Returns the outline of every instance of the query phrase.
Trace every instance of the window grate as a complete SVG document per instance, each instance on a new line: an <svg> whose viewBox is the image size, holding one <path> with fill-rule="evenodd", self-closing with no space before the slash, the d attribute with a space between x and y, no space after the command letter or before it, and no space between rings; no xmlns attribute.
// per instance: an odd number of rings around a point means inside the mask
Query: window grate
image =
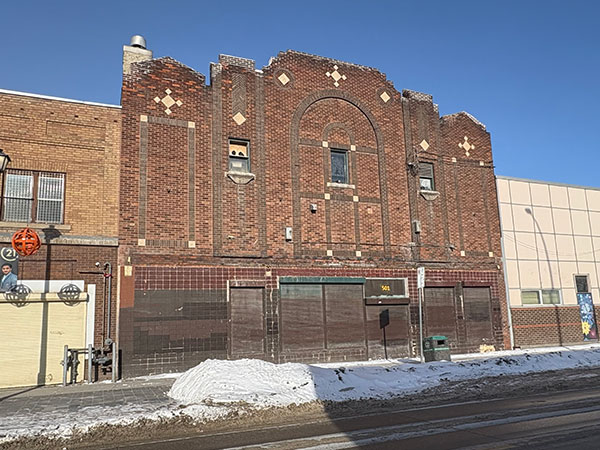
<svg viewBox="0 0 600 450"><path fill-rule="evenodd" d="M39 172L10 169L6 172L2 210L2 220L10 222L22 222L63 223L63 219L65 184L65 175L60 173Z"/></svg>

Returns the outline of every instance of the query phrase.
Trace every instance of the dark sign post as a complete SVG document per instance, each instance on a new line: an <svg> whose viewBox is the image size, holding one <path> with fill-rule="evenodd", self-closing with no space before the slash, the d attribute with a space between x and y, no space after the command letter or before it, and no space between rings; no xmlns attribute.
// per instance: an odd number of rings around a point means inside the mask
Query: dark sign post
<svg viewBox="0 0 600 450"><path fill-rule="evenodd" d="M380 327L383 331L384 351L385 359L387 359L387 348L386 333L385 329L388 324L389 326L390 320L389 313L389 309L384 309L386 310L381 311L379 317Z"/></svg>

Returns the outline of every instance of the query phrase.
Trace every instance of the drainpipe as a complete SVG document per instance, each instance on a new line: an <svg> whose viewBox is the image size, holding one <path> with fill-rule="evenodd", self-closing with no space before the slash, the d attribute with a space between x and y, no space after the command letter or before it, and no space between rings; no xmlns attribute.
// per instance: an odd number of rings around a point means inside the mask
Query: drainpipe
<svg viewBox="0 0 600 450"><path fill-rule="evenodd" d="M106 262L104 265L104 274L105 280L108 284L107 293L108 300L107 313L107 337L105 343L106 345L110 345L112 343L111 334L111 303L112 281L113 274L112 271L112 266L110 262Z"/></svg>

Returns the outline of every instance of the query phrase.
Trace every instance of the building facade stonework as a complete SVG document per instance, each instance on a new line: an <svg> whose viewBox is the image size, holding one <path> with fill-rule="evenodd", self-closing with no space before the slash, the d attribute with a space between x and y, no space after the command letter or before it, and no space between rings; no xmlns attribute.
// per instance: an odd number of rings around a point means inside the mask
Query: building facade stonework
<svg viewBox="0 0 600 450"><path fill-rule="evenodd" d="M441 117L430 95L407 90L400 92L376 69L287 50L258 71L253 60L222 55L210 70L210 85L202 74L168 57L125 64L122 93L122 144L120 172L119 243L120 301L119 337L124 375L184 370L207 358L257 357L272 361L326 361L379 358L384 352L379 316L386 309L391 317L386 332L389 357L418 355L419 341L416 267L426 268L424 295L424 335L446 335L456 352L510 347L501 256L500 230L490 137L484 126L466 112Z"/></svg>

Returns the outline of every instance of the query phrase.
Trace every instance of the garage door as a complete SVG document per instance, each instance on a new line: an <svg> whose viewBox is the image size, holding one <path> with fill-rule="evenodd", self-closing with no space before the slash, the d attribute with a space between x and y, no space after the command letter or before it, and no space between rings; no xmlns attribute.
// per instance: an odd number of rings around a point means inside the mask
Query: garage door
<svg viewBox="0 0 600 450"><path fill-rule="evenodd" d="M312 350L317 350L365 346L365 329L364 325L365 317L362 284L282 284L280 289L281 299L281 345L283 351Z"/></svg>
<svg viewBox="0 0 600 450"><path fill-rule="evenodd" d="M0 293L0 366L2 370L0 376L0 387L26 386L57 383L62 382L62 367L60 363L63 359L64 345L74 348L86 348L86 335L87 301L70 302L64 303L58 299L44 301L38 299L25 303L10 303ZM34 299L36 294L30 294Z"/></svg>

